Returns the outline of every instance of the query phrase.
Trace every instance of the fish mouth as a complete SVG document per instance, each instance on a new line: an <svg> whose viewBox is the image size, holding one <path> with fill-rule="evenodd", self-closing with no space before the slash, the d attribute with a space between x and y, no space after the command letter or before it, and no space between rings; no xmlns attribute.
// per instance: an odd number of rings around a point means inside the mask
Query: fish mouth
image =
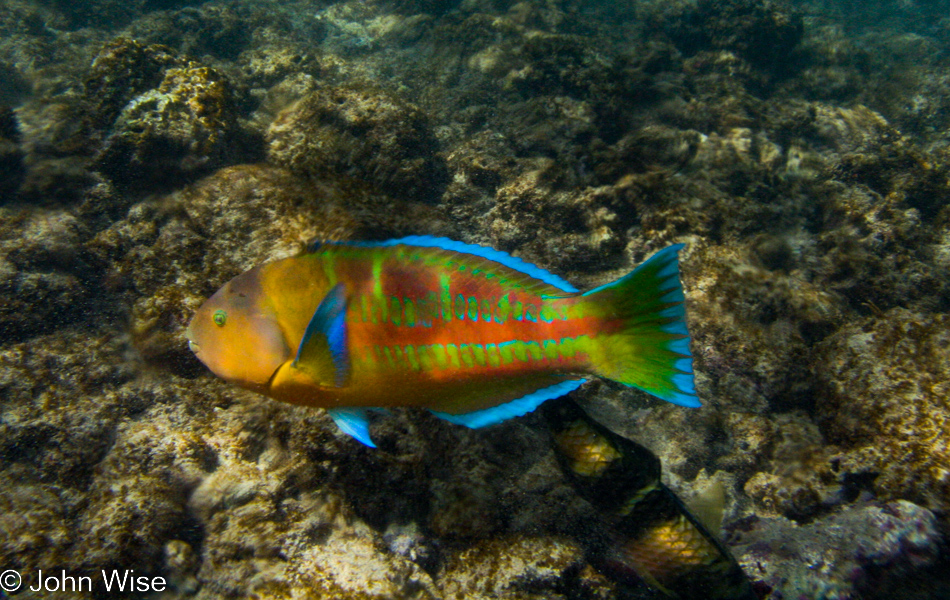
<svg viewBox="0 0 950 600"><path fill-rule="evenodd" d="M200 345L195 342L189 339L187 340L189 349L195 354L199 354L200 350Z"/></svg>

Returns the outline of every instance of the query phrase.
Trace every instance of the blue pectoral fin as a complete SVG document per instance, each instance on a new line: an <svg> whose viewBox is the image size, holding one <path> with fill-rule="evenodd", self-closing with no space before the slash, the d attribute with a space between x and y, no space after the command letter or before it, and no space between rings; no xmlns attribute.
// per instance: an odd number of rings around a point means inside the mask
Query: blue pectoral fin
<svg viewBox="0 0 950 600"><path fill-rule="evenodd" d="M575 379L561 382L557 384L537 390L520 398L498 406L463 414L452 414L441 412L431 411L435 416L450 422L472 428L479 428L494 424L532 412L541 404L547 400L559 397L576 389L586 382L586 379Z"/></svg>
<svg viewBox="0 0 950 600"><path fill-rule="evenodd" d="M348 381L350 364L348 350L346 323L345 319L347 306L345 288L341 283L329 291L317 308L305 331L293 363L293 367L320 373L319 381L330 380L338 387L344 386ZM332 377L325 377L326 366L332 366Z"/></svg>
<svg viewBox="0 0 950 600"><path fill-rule="evenodd" d="M340 408L336 409L327 409L327 413L333 420L340 430L356 439L358 441L369 447L375 448L376 446L370 437L368 416L368 409L362 408Z"/></svg>

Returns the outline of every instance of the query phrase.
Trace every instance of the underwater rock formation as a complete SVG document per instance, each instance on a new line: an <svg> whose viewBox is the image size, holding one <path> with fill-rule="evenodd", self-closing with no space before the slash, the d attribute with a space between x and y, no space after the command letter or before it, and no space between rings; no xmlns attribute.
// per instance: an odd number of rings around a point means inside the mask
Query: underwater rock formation
<svg viewBox="0 0 950 600"><path fill-rule="evenodd" d="M132 389L120 390L134 375L134 368L120 359L122 344L113 337L84 332L61 332L21 344L5 344L0 355L0 389L4 398L4 419L0 426L4 485L0 556L12 568L33 570L54 563L68 569L78 569L83 559L70 551L76 541L75 517L87 502L87 493L96 465L108 451L113 430L118 421L141 409L142 402Z"/></svg>
<svg viewBox="0 0 950 600"><path fill-rule="evenodd" d="M699 52L713 50L726 50L734 53L756 65L770 69L787 68L789 55L802 39L804 27L801 15L786 5L768 0L700 0L695 5L691 5L664 16L663 29L684 54L691 55Z"/></svg>
<svg viewBox="0 0 950 600"><path fill-rule="evenodd" d="M451 596L477 599L486 598L501 598L540 597L544 592L556 593L567 572L579 570L583 563L583 555L579 548L569 542L557 540L535 540L515 537L503 538L476 545L452 557L442 569L439 579L443 582L442 593ZM519 562L516 569L510 568Z"/></svg>
<svg viewBox="0 0 950 600"><path fill-rule="evenodd" d="M269 160L301 175L318 178L324 175L353 177L374 185L392 197L417 200L430 200L439 198L446 182L445 162L437 155L438 145L430 130L425 116L418 108L381 89L346 86L319 90L303 98L283 111L269 127L267 135Z"/></svg>
<svg viewBox="0 0 950 600"><path fill-rule="evenodd" d="M574 268L589 266L604 267L618 262L627 243L622 233L629 225L617 210L624 199L622 191L618 193L612 189L589 189L578 192L557 191L545 184L545 173L553 165L547 164L547 168L527 173L509 182L497 190L495 205L487 214L489 232L494 246L503 249L519 248L530 253L536 260L553 269L562 269L568 265Z"/></svg>
<svg viewBox="0 0 950 600"><path fill-rule="evenodd" d="M188 62L185 66L166 68L158 86L134 97L121 111L95 160L96 167L122 184L141 183L167 187L169 182L189 178L223 164L233 155L237 132L237 125L230 85L224 76L211 68Z"/></svg>
<svg viewBox="0 0 950 600"><path fill-rule="evenodd" d="M89 269L83 260L81 245L88 236L87 225L66 211L26 214L19 211L8 214L0 214L0 330L5 340L20 340L36 334L55 330L78 319L87 308L90 299L88 284Z"/></svg>
<svg viewBox="0 0 950 600"><path fill-rule="evenodd" d="M839 469L884 499L907 498L936 510L945 511L950 505L950 453L946 439L948 411L946 390L950 382L950 331L946 314L925 315L902 309L894 309L881 315L844 327L822 344L816 366L824 400L817 408L822 427L830 441L842 447L835 459Z"/></svg>
<svg viewBox="0 0 950 600"><path fill-rule="evenodd" d="M127 38L117 38L104 46L94 60L85 81L84 90L88 100L88 111L92 126L101 130L109 128L129 102L137 96L159 86L165 77L165 72L168 68L185 66L185 61L179 58L172 48L159 45L146 45L136 40Z"/></svg>
<svg viewBox="0 0 950 600"><path fill-rule="evenodd" d="M12 0L0 3L0 106L0 163L0 563L24 570L65 568L79 575L117 566L168 578L170 598L268 597L413 598L661 598L645 585L624 592L586 563L581 543L593 511L560 472L543 418L535 414L479 432L448 425L422 412L398 410L372 419L375 453L340 435L325 413L273 403L206 377L180 336L195 307L227 279L260 262L292 254L313 238L376 240L411 234L441 235L494 246L550 269L585 289L610 281L664 245L684 241L683 273L701 409L662 406L637 392L594 381L570 396L615 431L651 449L663 462L664 484L688 501L711 481L724 485L726 541L767 599L825 596L928 600L943 593L948 502L946 317L950 304L950 84L946 3L745 0L603 3L562 0L201 1L149 0L86 2Z"/></svg>
<svg viewBox="0 0 950 600"><path fill-rule="evenodd" d="M855 506L803 526L798 526L785 519L753 519L737 523L731 534L731 541L737 544L739 562L759 580L758 588L773 600L800 598L822 598L830 600L845 600L856 597L880 599L896 597L927 598L937 590L925 580L930 576L928 569L934 566L940 551L936 519L931 511L906 501L887 503L871 503ZM900 589L906 579L915 581L910 594L904 595Z"/></svg>

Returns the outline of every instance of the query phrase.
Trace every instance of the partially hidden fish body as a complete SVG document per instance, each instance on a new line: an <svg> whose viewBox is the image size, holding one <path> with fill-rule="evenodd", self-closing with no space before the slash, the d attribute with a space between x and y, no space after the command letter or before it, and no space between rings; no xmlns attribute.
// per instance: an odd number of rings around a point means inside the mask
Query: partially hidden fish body
<svg viewBox="0 0 950 600"><path fill-rule="evenodd" d="M561 278L496 250L426 235L372 243L334 242L317 245L302 254L256 267L228 282L197 311L185 334L199 359L221 377L285 402L325 408L343 430L371 446L365 410L372 407L421 406L448 420L471 427L481 427L530 412L546 400L578 388L590 375L610 378L680 405L697 406L677 259L678 245L663 249L623 278L582 294Z"/></svg>
<svg viewBox="0 0 950 600"><path fill-rule="evenodd" d="M612 580L633 586L642 581L671 598L714 600L756 600L757 596L741 568L725 547L717 539L722 507L720 498L718 513L708 524L695 517L661 480L660 461L647 449L614 433L593 420L574 403L560 402L544 412L553 434L558 458L577 491L590 502L603 522L600 534L595 541L585 540L584 544L591 564Z"/></svg>

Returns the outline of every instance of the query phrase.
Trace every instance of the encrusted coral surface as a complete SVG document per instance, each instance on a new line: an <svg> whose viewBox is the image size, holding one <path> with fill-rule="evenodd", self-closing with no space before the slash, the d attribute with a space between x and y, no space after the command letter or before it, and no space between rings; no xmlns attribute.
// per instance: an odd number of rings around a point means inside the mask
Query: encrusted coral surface
<svg viewBox="0 0 950 600"><path fill-rule="evenodd" d="M860 503L802 526L783 518L750 519L737 524L731 539L736 545L739 560L748 570L759 572L760 588L775 599L814 598L841 600L857 597L891 597L940 598L939 583L932 582L921 568L932 565L940 552L936 531L936 519L932 512L906 501L886 503ZM911 585L904 581L909 573L917 573ZM781 552L773 552L775 546L781 546Z"/></svg>
<svg viewBox="0 0 950 600"><path fill-rule="evenodd" d="M328 174L351 176L357 175L394 197L422 200L440 197L445 180L445 168L436 152L438 145L422 112L391 93L367 87L337 87L316 91L304 97L280 113L269 127L267 134L269 160L300 174L315 177Z"/></svg>
<svg viewBox="0 0 950 600"><path fill-rule="evenodd" d="M117 116L110 135L106 138L95 159L96 167L117 181L126 184L147 185L151 183L165 187L172 181L180 181L195 173L201 173L226 162L235 142L237 125L232 105L234 101L228 80L213 68L192 63L166 69L158 85L132 98Z"/></svg>
<svg viewBox="0 0 950 600"><path fill-rule="evenodd" d="M822 344L817 374L822 382L825 400L818 408L819 418L830 440L841 447L836 459L843 471L866 478L871 489L881 498L908 498L943 512L950 508L950 440L947 436L950 386L950 322L945 314L921 314L898 308L841 329Z"/></svg>
<svg viewBox="0 0 950 600"><path fill-rule="evenodd" d="M172 1L10 2L0 6L0 567L91 575L113 567L166 578L169 598L659 598L647 584L624 589L587 566L581 543L591 510L560 473L543 420L533 415L475 432L410 409L380 416L371 424L380 449L369 450L339 432L324 412L279 404L214 379L190 354L181 333L196 306L229 278L263 261L291 255L314 239L379 239L412 234L443 235L512 252L585 288L608 282L669 243L686 242L681 257L701 410L670 406L609 383L592 382L571 396L610 428L645 445L661 458L665 482L689 503L711 485L725 488L724 538L764 598L938 598L946 586L946 536L950 494L948 325L950 302L950 28L946 3L751 0L593 3L574 0Z"/></svg>

